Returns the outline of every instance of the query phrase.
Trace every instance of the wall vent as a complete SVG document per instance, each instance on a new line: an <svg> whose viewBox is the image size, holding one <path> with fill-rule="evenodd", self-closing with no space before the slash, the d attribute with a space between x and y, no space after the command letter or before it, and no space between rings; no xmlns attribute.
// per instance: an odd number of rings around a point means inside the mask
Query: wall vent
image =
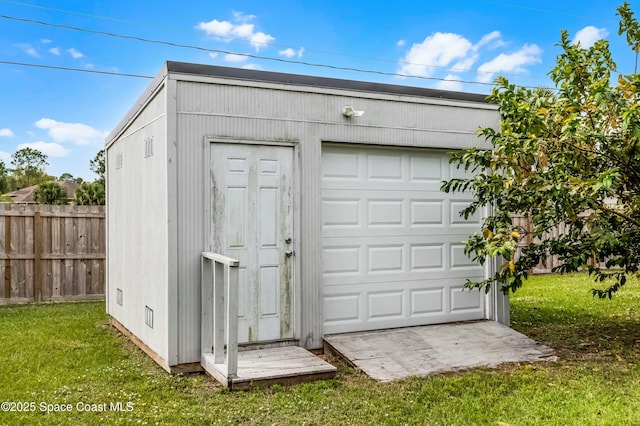
<svg viewBox="0 0 640 426"><path fill-rule="evenodd" d="M152 137L145 139L145 158L147 158L153 156L153 137Z"/></svg>
<svg viewBox="0 0 640 426"><path fill-rule="evenodd" d="M123 305L123 290L119 288L117 288L116 291L116 303L121 306Z"/></svg>
<svg viewBox="0 0 640 426"><path fill-rule="evenodd" d="M150 307L146 306L145 307L145 324L151 328L153 328L153 311Z"/></svg>
<svg viewBox="0 0 640 426"><path fill-rule="evenodd" d="M116 169L119 169L123 167L123 156L122 152L118 152L116 156L116 160L115 165Z"/></svg>

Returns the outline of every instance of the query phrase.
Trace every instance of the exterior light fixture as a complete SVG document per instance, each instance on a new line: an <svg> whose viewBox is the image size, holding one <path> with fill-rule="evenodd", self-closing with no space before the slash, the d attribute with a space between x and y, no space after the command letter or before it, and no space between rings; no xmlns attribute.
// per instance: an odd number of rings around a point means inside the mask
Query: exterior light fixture
<svg viewBox="0 0 640 426"><path fill-rule="evenodd" d="M345 106L342 110L343 115L347 117L359 117L363 115L365 111L360 111L354 110L352 106Z"/></svg>

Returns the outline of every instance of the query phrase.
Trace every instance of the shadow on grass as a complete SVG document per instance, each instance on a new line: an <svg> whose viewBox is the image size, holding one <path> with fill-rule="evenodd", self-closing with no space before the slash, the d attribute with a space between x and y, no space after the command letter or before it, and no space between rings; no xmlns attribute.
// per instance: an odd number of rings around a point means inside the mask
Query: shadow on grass
<svg viewBox="0 0 640 426"><path fill-rule="evenodd" d="M519 304L513 307L513 320L511 326L518 331L538 341L555 349L561 358L583 358L587 355L616 356L640 356L640 320L637 315L624 312L620 314L594 313L575 308L569 309L562 306L532 306Z"/></svg>

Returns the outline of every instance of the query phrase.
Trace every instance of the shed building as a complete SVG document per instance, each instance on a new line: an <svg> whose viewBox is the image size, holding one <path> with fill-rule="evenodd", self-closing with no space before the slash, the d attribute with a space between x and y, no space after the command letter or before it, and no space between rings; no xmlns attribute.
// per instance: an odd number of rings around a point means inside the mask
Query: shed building
<svg viewBox="0 0 640 426"><path fill-rule="evenodd" d="M203 353L211 350L206 335L212 315L203 305L203 297L212 297L202 284L202 252L211 252L238 260L238 339L241 345L286 346L320 349L326 334L482 319L508 322L508 299L493 290L487 294L463 289L467 279L484 279L491 271L468 260L462 241L481 227L481 216L464 219L458 213L472 201L469 195L441 193L441 181L463 173L448 163L448 152L481 144L475 133L477 128L498 125L498 110L484 101L484 95L175 62L167 62L134 106L107 138L107 197L108 201L107 310L114 324L127 333L163 367L171 372L200 368Z"/></svg>

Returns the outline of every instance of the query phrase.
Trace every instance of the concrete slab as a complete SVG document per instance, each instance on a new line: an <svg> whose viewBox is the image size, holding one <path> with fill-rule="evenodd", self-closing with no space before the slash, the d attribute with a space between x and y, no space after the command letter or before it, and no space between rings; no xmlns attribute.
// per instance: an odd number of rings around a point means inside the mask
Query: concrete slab
<svg viewBox="0 0 640 426"><path fill-rule="evenodd" d="M420 376L455 371L482 366L493 367L506 362L537 362L557 359L553 354L553 350L500 323L492 321L471 322L447 324L329 335L325 335L325 341L330 347L374 379L381 381L390 381L416 375Z"/></svg>

